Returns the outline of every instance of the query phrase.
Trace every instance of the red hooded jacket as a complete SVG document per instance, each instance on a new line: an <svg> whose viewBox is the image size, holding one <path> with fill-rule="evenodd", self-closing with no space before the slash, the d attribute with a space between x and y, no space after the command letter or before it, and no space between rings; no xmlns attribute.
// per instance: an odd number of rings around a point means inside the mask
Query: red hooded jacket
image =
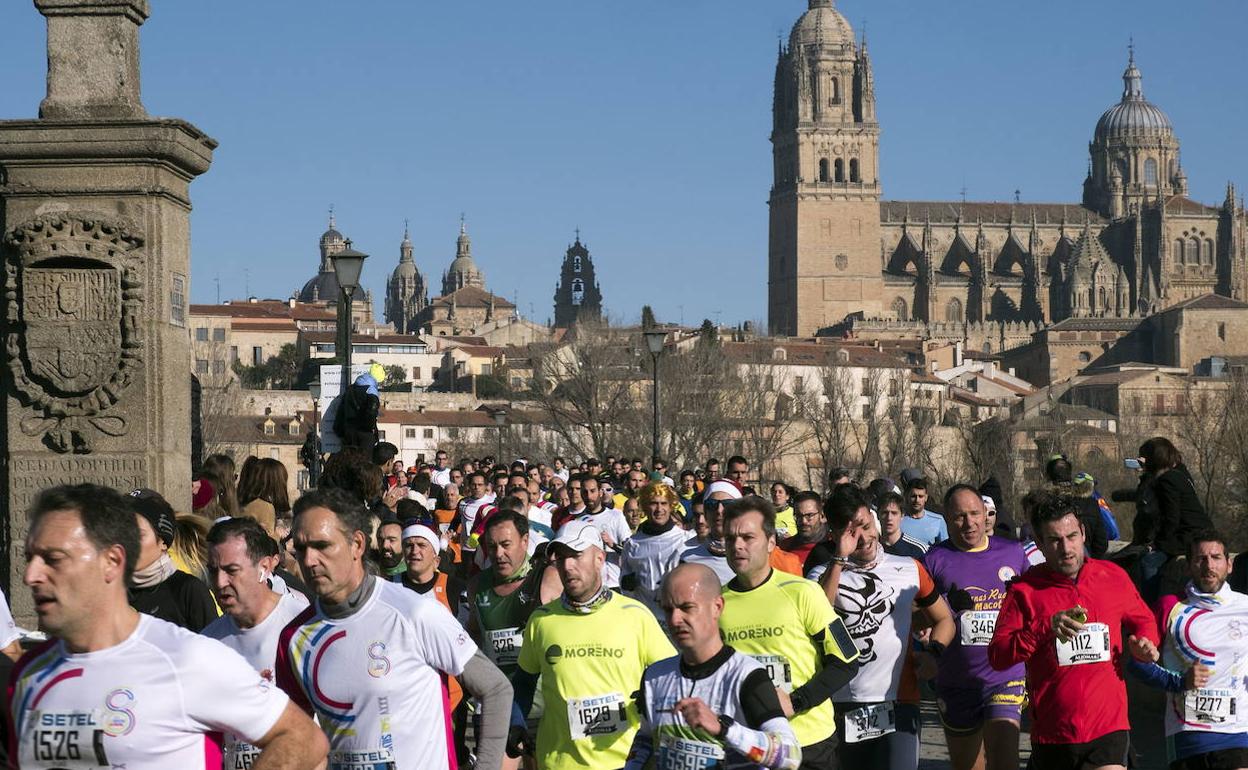
<svg viewBox="0 0 1248 770"><path fill-rule="evenodd" d="M1056 744L1086 743L1112 732L1129 729L1126 689L1123 674L1124 634L1145 637L1160 646L1156 621L1126 573L1112 562L1088 558L1075 581L1041 563L1010 583L988 651L989 662L998 671L1025 661L1034 722L1031 737L1035 743ZM1089 623L1105 623L1110 629L1110 661L1067 666L1058 666L1056 640L1050 621L1054 614L1078 605L1086 608Z"/></svg>

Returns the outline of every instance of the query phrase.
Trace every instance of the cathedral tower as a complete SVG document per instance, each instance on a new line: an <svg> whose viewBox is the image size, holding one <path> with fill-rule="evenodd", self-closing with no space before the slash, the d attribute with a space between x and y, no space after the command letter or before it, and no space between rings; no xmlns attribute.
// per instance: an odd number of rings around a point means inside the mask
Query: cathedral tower
<svg viewBox="0 0 1248 770"><path fill-rule="evenodd" d="M881 271L880 186L878 171L879 127L876 121L873 77L865 40L857 44L852 28L830 0L809 0L809 8L793 27L787 47L781 47L776 68L773 107L773 145L774 179L769 202L769 323L772 334L809 335L861 310L870 318L879 315L883 285Z"/></svg>
<svg viewBox="0 0 1248 770"><path fill-rule="evenodd" d="M387 281L385 304L385 318L400 334L415 333L417 329L416 320L417 314L428 304L426 282L413 260L413 246L406 224L404 236L400 246L400 261Z"/></svg>
<svg viewBox="0 0 1248 770"><path fill-rule="evenodd" d="M466 226L461 216L461 229L457 241L457 253L449 268L443 275L442 296L448 295L467 286L474 286L485 289L484 275L477 266L472 256L470 239L466 232Z"/></svg>
<svg viewBox="0 0 1248 770"><path fill-rule="evenodd" d="M595 277L595 270L587 248L580 242L578 229L575 243L568 248L561 269L560 280L554 296L554 323L556 327L568 327L580 321L596 321L602 318L602 295Z"/></svg>
<svg viewBox="0 0 1248 770"><path fill-rule="evenodd" d="M1187 180L1179 161L1179 145L1170 120L1163 110L1144 98L1141 73L1135 64L1133 47L1123 77L1124 88L1120 102L1107 109L1097 123L1090 146L1090 170L1084 185L1083 205L1104 216L1116 220L1126 218L1137 204L1143 210L1145 202L1187 194Z"/></svg>

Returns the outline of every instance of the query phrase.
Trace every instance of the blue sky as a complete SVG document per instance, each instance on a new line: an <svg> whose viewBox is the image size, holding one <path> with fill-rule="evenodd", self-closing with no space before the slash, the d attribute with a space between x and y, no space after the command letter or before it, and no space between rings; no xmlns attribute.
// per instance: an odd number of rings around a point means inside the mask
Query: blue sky
<svg viewBox="0 0 1248 770"><path fill-rule="evenodd" d="M194 183L192 298L199 303L227 297L286 297L316 271L317 242L332 202L342 231L371 256L364 277L380 303L385 277L397 261L404 219L410 219L417 263L436 288L453 255L460 213L465 211L476 256L492 291L518 299L521 312L546 322L561 258L578 225L594 258L611 317L631 321L648 301L662 320L764 320L771 89L777 42L806 7L806 0L538 0L522 3L415 0L153 0L153 16L143 28L144 101L150 113L187 118L221 142L212 170ZM1167 111L1176 126L1194 198L1220 203L1229 178L1248 191L1248 155L1242 151L1248 108L1244 87L1248 2L1058 1L1054 2L839 0L838 7L859 32L866 21L877 85L885 197L956 200L965 185L968 199L1046 201L1077 201L1095 119L1120 96L1128 37L1134 36L1146 96ZM1 3L0 118L33 117L44 90L44 23L28 0Z"/></svg>

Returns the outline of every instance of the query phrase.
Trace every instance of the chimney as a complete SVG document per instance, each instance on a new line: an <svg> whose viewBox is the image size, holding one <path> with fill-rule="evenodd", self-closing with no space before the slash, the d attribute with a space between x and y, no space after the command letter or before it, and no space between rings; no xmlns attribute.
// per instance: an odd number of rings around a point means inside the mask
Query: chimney
<svg viewBox="0 0 1248 770"><path fill-rule="evenodd" d="M996 370L995 362L990 360L984 362L984 366L983 370L985 378L991 379L995 378Z"/></svg>

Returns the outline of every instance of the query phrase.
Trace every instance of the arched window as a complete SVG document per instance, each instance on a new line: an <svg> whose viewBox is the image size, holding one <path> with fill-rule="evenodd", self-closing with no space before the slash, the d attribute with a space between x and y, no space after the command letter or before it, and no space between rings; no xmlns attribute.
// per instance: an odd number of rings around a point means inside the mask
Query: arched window
<svg viewBox="0 0 1248 770"><path fill-rule="evenodd" d="M861 182L859 166L859 160L855 158L850 160L849 166L850 172L850 182Z"/></svg>
<svg viewBox="0 0 1248 770"><path fill-rule="evenodd" d="M1105 287L1100 287L1098 291L1098 304L1096 309L1103 312L1108 309L1108 304L1107 293Z"/></svg>
<svg viewBox="0 0 1248 770"><path fill-rule="evenodd" d="M824 158L819 161L819 173L818 178L820 182L826 182L830 181L829 176L829 164L828 159Z"/></svg>
<svg viewBox="0 0 1248 770"><path fill-rule="evenodd" d="M577 255L573 259L573 266L574 272L580 273L582 270L582 260L581 256Z"/></svg>
<svg viewBox="0 0 1248 770"><path fill-rule="evenodd" d="M891 305L891 309L895 318L900 321L906 321L910 320L906 301L900 297L896 297Z"/></svg>
<svg viewBox="0 0 1248 770"><path fill-rule="evenodd" d="M963 304L956 298L950 300L946 306L945 315L945 320L949 322L963 322Z"/></svg>
<svg viewBox="0 0 1248 770"><path fill-rule="evenodd" d="M839 79L836 77L832 77L830 84L830 93L831 95L830 104L840 104L841 98L839 84Z"/></svg>
<svg viewBox="0 0 1248 770"><path fill-rule="evenodd" d="M1178 264L1183 264L1186 262L1185 245L1185 241L1181 238L1176 240L1175 245L1175 251L1174 258Z"/></svg>
<svg viewBox="0 0 1248 770"><path fill-rule="evenodd" d="M1214 242L1210 239L1205 239L1204 258L1204 264L1209 265L1214 264L1215 252Z"/></svg>
<svg viewBox="0 0 1248 770"><path fill-rule="evenodd" d="M584 293L584 284L580 277L572 280L572 302L574 305L578 305L582 304Z"/></svg>
<svg viewBox="0 0 1248 770"><path fill-rule="evenodd" d="M1156 188L1158 184L1158 170L1156 160L1152 158L1146 158L1144 165L1144 183L1147 188Z"/></svg>
<svg viewBox="0 0 1248 770"><path fill-rule="evenodd" d="M1193 265L1199 265L1201 258L1201 244L1199 238L1193 235L1189 243L1189 263Z"/></svg>
<svg viewBox="0 0 1248 770"><path fill-rule="evenodd" d="M844 161L841 159L837 159L834 164L835 178L835 182L844 182L845 178Z"/></svg>

